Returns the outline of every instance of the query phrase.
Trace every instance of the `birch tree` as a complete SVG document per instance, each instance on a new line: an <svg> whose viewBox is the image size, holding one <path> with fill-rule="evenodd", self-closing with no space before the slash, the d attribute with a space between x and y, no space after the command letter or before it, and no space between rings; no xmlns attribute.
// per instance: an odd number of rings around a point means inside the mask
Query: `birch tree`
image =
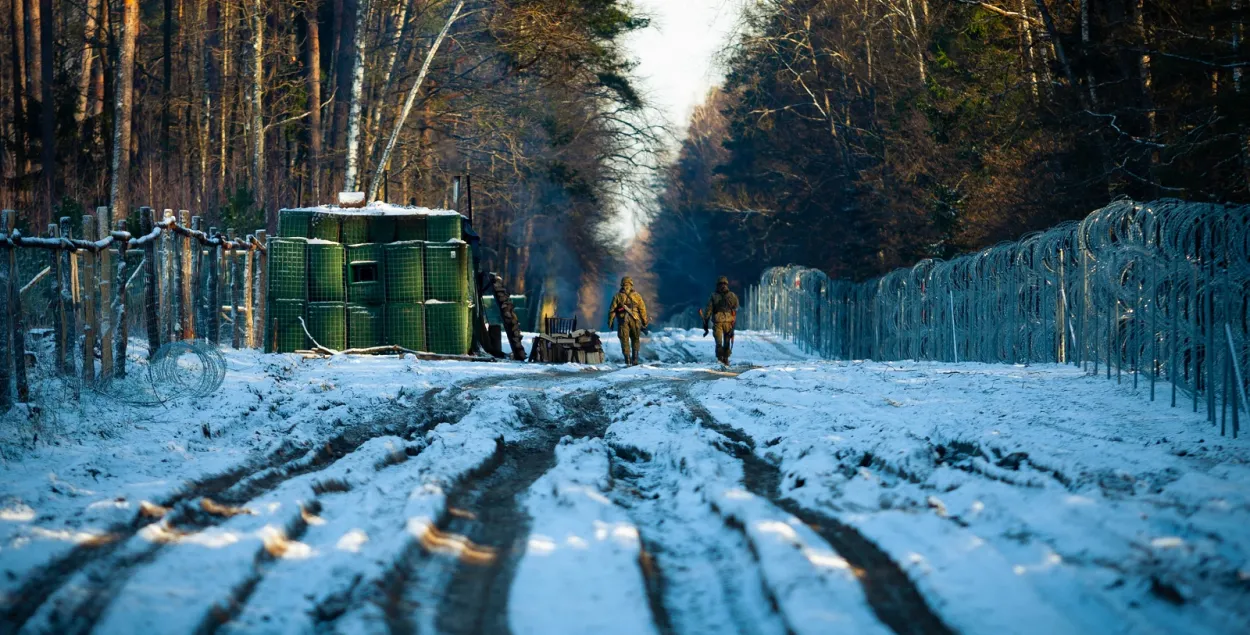
<svg viewBox="0 0 1250 635"><path fill-rule="evenodd" d="M135 55L136 43L140 26L138 0L122 0L122 29L118 68L118 78L115 88L115 114L112 175L110 199L115 217L124 218L130 207L130 157Z"/></svg>

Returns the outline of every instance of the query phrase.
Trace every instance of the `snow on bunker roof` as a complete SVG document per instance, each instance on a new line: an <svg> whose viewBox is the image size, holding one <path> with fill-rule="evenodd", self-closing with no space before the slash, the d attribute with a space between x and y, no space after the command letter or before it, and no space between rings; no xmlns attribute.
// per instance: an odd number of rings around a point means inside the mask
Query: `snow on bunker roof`
<svg viewBox="0 0 1250 635"><path fill-rule="evenodd" d="M455 210L435 209L417 206L403 206L380 202L374 202L362 207L356 208L342 207L335 205L324 205L312 207L294 208L287 208L282 211L319 213L339 215L388 216L457 216L461 214Z"/></svg>

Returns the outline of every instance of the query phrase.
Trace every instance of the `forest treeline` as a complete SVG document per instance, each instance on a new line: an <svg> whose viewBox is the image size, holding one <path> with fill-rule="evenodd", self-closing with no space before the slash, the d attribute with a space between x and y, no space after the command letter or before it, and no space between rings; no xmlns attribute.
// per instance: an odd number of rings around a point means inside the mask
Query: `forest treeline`
<svg viewBox="0 0 1250 635"><path fill-rule="evenodd" d="M610 267L616 254L600 245L614 209L605 200L619 193L657 143L629 77L632 65L620 46L621 36L648 23L621 0L0 0L0 206L20 209L22 222L36 232L53 219L106 205L125 211L141 205L194 211L219 228L274 229L277 208L331 202L340 189L374 190L389 202L444 206L455 174L472 174L474 208L488 267L505 274L514 290L554 275L576 276ZM385 149L426 62L430 65L389 157ZM454 14L456 19L443 42L437 37Z"/></svg>
<svg viewBox="0 0 1250 635"><path fill-rule="evenodd" d="M1248 12L1246 0L763 0L749 4L739 38L726 53L728 81L695 112L687 138L665 175L647 239L660 302L670 314L698 306L717 274L729 275L737 286L754 283L764 267L793 263L819 268L836 277L862 279L930 257L948 257L1082 216L1114 199L1172 197L1204 201L1250 201L1250 53L1243 41Z"/></svg>

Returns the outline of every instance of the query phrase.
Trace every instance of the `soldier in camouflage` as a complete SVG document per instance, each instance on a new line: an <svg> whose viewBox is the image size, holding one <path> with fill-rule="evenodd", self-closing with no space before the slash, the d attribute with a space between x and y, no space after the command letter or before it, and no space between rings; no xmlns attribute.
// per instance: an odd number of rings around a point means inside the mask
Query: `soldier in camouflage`
<svg viewBox="0 0 1250 635"><path fill-rule="evenodd" d="M640 294L635 291L630 277L624 277L621 281L620 291L614 296L609 311L609 329L613 326L614 321L618 326L618 336L627 365L638 365L641 330L648 326L649 322L645 304Z"/></svg>
<svg viewBox="0 0 1250 635"><path fill-rule="evenodd" d="M709 321L711 321L716 344L716 351L717 359L723 364L728 365L731 352L736 320L736 314L739 304L738 296L729 290L728 278L722 276L717 280L716 290L709 299L706 309L702 313L704 324L704 337L709 333Z"/></svg>

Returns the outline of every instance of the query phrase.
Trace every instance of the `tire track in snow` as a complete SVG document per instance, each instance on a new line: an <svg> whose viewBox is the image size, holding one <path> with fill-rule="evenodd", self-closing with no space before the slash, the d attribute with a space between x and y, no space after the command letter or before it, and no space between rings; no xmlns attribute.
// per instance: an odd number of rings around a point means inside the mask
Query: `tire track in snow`
<svg viewBox="0 0 1250 635"><path fill-rule="evenodd" d="M911 581L899 566L888 554L851 527L834 519L801 507L792 500L780 496L781 473L777 467L756 455L754 440L740 430L718 423L708 410L691 395L687 386L680 386L676 394L693 419L733 441L735 445L729 452L742 461L744 470L744 485L748 491L770 502L796 517L813 530L853 567L873 611L882 622L900 635L949 635L953 632L932 610Z"/></svg>
<svg viewBox="0 0 1250 635"><path fill-rule="evenodd" d="M515 379L516 374L489 377L426 392L414 412L408 412L353 426L300 456L295 445L284 444L268 456L188 484L180 493L156 505L142 507L131 521L111 527L106 540L80 546L47 567L20 588L0 614L0 633L19 632L34 617L41 614L62 633L85 633L91 629L124 584L130 572L153 561L165 545L157 541L141 548L125 548L144 530L159 522L180 533L195 533L223 523L230 517L219 512L221 508L230 509L276 488L290 479L327 468L372 438L398 432L408 435L436 423L441 416L463 416L463 409L455 406L455 398L467 391Z"/></svg>

